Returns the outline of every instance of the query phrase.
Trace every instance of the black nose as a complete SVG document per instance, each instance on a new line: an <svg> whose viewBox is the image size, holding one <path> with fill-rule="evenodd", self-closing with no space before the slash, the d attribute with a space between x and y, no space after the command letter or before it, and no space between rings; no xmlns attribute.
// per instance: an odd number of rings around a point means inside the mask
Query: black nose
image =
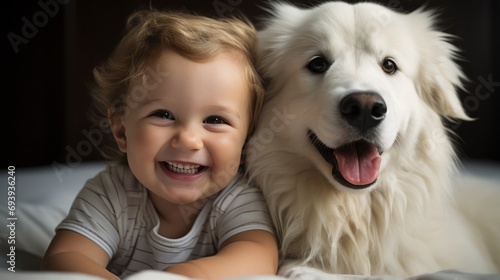
<svg viewBox="0 0 500 280"><path fill-rule="evenodd" d="M358 129L363 133L372 128L376 127L385 117L387 109L384 99L378 94L370 92L358 92L347 95L340 101L340 111L342 116L349 124Z"/></svg>

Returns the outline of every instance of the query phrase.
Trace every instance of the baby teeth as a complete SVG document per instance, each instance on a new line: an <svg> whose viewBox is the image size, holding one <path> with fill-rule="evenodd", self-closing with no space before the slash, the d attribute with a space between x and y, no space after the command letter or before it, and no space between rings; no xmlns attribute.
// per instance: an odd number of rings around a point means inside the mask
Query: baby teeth
<svg viewBox="0 0 500 280"><path fill-rule="evenodd" d="M176 163L167 162L167 168L172 171L177 173L186 174L193 174L197 172L200 165L187 165Z"/></svg>

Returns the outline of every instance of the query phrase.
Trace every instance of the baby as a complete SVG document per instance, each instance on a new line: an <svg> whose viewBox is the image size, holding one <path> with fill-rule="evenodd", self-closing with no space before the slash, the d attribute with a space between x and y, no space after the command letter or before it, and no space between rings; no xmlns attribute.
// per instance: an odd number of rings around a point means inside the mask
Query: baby
<svg viewBox="0 0 500 280"><path fill-rule="evenodd" d="M118 161L88 181L75 200L69 214L60 224L43 260L42 269L82 272L112 279L118 279L142 270L155 269L202 279L220 279L245 275L276 274L278 262L277 243L265 201L258 188L247 184L241 173L242 150L255 125L263 100L263 87L254 66L256 43L255 28L247 21L236 19L218 20L196 15L174 12L142 11L132 14L128 21L128 31L106 63L95 69L96 87L93 92L97 124L103 126L103 119L112 132L114 144L105 154Z"/></svg>

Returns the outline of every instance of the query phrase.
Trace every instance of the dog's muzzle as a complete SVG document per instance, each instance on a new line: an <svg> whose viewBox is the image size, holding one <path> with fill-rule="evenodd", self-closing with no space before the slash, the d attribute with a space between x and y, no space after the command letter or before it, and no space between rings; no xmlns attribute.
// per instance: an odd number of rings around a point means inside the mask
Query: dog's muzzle
<svg viewBox="0 0 500 280"><path fill-rule="evenodd" d="M360 140L353 142L347 144L334 149L327 146L322 142L312 130L308 130L307 134L311 143L327 162L332 165L332 175L334 179L344 186L349 188L358 190L367 188L376 182L378 176L381 160L381 151L375 145L364 140Z"/></svg>

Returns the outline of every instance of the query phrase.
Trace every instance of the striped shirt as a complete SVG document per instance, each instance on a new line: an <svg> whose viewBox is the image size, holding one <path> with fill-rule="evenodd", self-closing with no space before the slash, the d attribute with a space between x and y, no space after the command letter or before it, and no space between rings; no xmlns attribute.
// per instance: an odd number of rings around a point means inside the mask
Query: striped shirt
<svg viewBox="0 0 500 280"><path fill-rule="evenodd" d="M145 269L162 270L173 264L216 254L222 243L233 235L250 230L264 230L274 233L267 206L261 192L258 188L247 185L240 174L225 188L210 198L198 215L191 229L185 236L175 239L167 238L158 234L159 218L145 188L135 178L128 167L121 165L108 167L93 178L87 181L75 200L68 215L56 228L74 231L88 238L100 246L111 257L107 269L117 275L123 277Z"/></svg>

